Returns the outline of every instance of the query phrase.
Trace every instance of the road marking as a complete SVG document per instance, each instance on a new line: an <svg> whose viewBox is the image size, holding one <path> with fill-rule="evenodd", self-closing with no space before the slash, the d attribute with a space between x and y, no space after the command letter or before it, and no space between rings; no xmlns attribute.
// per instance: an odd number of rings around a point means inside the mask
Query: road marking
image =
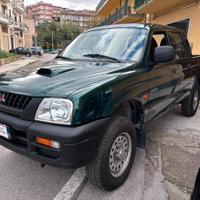
<svg viewBox="0 0 200 200"><path fill-rule="evenodd" d="M71 177L63 187L54 199L55 200L73 200L77 199L77 198L85 184L86 184L87 180L86 175L85 168L80 168L75 171Z"/></svg>

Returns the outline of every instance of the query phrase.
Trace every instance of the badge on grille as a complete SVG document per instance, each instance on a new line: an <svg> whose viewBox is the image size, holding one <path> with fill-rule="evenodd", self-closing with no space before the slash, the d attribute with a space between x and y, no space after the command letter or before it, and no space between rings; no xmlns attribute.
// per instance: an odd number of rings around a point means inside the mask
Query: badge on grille
<svg viewBox="0 0 200 200"><path fill-rule="evenodd" d="M5 100L5 95L0 93L0 103L5 103L6 99Z"/></svg>

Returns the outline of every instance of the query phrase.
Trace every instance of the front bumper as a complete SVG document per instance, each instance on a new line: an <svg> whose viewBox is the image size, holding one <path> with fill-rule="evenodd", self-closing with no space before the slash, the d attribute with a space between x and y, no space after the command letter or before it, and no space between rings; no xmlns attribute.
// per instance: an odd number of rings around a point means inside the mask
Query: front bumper
<svg viewBox="0 0 200 200"><path fill-rule="evenodd" d="M5 147L13 151L45 164L47 164L59 167L76 168L82 166L92 159L96 151L100 141L101 137L101 130L105 125L110 118L103 119L83 125L75 127L56 125L38 122L32 121L28 121L0 112L0 122L8 126L12 137L11 141L3 138L4 137L0 137L0 144ZM61 147L60 150L55 149L40 145L35 142L36 137L42 137L47 139L54 140L60 142Z"/></svg>

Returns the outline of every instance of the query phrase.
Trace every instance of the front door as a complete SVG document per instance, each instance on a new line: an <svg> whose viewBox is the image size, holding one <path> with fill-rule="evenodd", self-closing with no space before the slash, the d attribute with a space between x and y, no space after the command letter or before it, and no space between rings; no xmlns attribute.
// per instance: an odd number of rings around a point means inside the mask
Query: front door
<svg viewBox="0 0 200 200"><path fill-rule="evenodd" d="M162 111L168 107L175 100L173 94L175 90L177 83L176 71L178 70L178 65L176 64L176 60L164 63L155 63L154 60L154 51L156 47L165 46L169 46L169 41L167 36L165 32L156 32L152 35L151 44L151 45L149 53L149 59L148 63L152 63L148 65L148 76L149 98L149 108L147 116L148 116L148 120L149 120L155 117Z"/></svg>

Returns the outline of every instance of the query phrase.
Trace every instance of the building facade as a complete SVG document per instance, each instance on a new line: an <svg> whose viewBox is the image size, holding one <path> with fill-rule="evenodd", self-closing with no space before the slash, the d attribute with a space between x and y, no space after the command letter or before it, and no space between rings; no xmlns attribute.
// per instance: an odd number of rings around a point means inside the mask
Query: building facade
<svg viewBox="0 0 200 200"><path fill-rule="evenodd" d="M53 20L61 23L62 24L69 22L73 22L74 23L82 29L86 29L89 28L94 16L95 16L95 12L93 11L89 11L85 10L81 11L72 10L65 8L60 7L52 5L52 4L41 2L38 3L33 5L27 6L27 12L28 16L34 18L36 25L36 26L45 22L50 22Z"/></svg>
<svg viewBox="0 0 200 200"><path fill-rule="evenodd" d="M10 49L25 45L24 37L24 33L27 28L24 23L23 20L23 16L25 12L25 9L23 0L0 0L0 49L3 50L7 51Z"/></svg>
<svg viewBox="0 0 200 200"><path fill-rule="evenodd" d="M96 14L94 11L82 10L80 11L67 9L63 9L61 17L61 22L62 24L71 22L75 24L82 30L86 30L92 27L93 22Z"/></svg>
<svg viewBox="0 0 200 200"><path fill-rule="evenodd" d="M144 22L144 18L143 14L139 14L135 12L135 8L134 7L135 3L134 0L101 0L96 9L98 19L99 17L101 21L101 25L105 25L121 23L127 23L140 22Z"/></svg>
<svg viewBox="0 0 200 200"><path fill-rule="evenodd" d="M24 16L24 22L28 28L28 29L24 34L25 43L25 47L30 48L34 46L37 46L36 41L36 33L35 22L33 18L29 18L26 14L26 16Z"/></svg>
<svg viewBox="0 0 200 200"><path fill-rule="evenodd" d="M200 39L199 35L200 25L200 1L196 0L170 0L166 1L154 0L135 0L135 8L138 13L147 14L151 14L151 23L163 24L168 25L174 26L178 28L181 28L186 34L189 40L192 50L194 54L199 54L200 52Z"/></svg>
<svg viewBox="0 0 200 200"><path fill-rule="evenodd" d="M200 25L200 0L170 0L166 1L156 0L101 0L97 8L97 16L101 18L101 25L113 24L118 23L133 23L138 22L142 23L144 22L161 24L174 26L183 30L186 34L189 40L192 50L194 54L200 54L200 39L199 35Z"/></svg>
<svg viewBox="0 0 200 200"><path fill-rule="evenodd" d="M33 5L27 6L27 13L29 18L33 18L35 21L36 25L38 25L45 22L51 22L53 19L57 21L61 21L60 20L62 9L61 7L53 6L53 5L49 3L40 2L38 3Z"/></svg>

